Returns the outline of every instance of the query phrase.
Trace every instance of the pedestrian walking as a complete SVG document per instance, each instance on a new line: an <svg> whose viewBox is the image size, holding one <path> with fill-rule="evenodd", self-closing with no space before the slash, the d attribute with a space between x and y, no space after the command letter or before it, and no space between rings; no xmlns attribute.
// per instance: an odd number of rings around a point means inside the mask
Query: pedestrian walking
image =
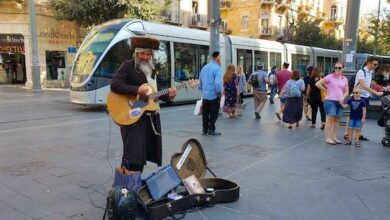
<svg viewBox="0 0 390 220"><path fill-rule="evenodd" d="M274 104L274 98L277 93L277 84L276 82L277 66L273 66L271 69L270 73L268 74L269 84L270 95L269 100L270 100L270 104Z"/></svg>
<svg viewBox="0 0 390 220"><path fill-rule="evenodd" d="M243 71L243 69L241 65L238 65L236 69L237 74L239 81L239 89L240 103L243 104L244 93L246 89L246 77Z"/></svg>
<svg viewBox="0 0 390 220"><path fill-rule="evenodd" d="M223 78L224 92L225 99L223 107L223 111L228 114L228 117L231 118L235 117L235 106L237 101L238 91L238 78L236 74L235 73L235 67L233 64L229 64L227 68Z"/></svg>
<svg viewBox="0 0 390 220"><path fill-rule="evenodd" d="M311 108L308 102L307 103L306 93L311 76L312 72L314 68L312 65L309 65L306 67L307 75L303 77L303 80L305 84L305 91L303 93L303 100L304 106L303 110L305 117L307 121L311 121Z"/></svg>
<svg viewBox="0 0 390 220"><path fill-rule="evenodd" d="M199 89L202 93L202 125L203 129L202 131L202 135L213 135L211 136L221 135L221 133L217 131L215 124L217 120L220 106L220 100L222 92L222 70L220 66L221 60L220 56L220 52L216 51L212 53L212 60L206 65L202 68L200 73L199 80Z"/></svg>
<svg viewBox="0 0 390 220"><path fill-rule="evenodd" d="M278 72L277 73L276 77L277 83L278 92L280 100L280 107L279 112L274 113L279 121L282 119L282 115L284 110L284 106L286 102L286 98L281 95L281 92L285 84L291 77L292 73L288 70L289 66L289 63L285 62L282 65L282 70Z"/></svg>
<svg viewBox="0 0 390 220"><path fill-rule="evenodd" d="M252 85L253 91L254 104L255 112L255 119L258 119L257 120L261 118L261 112L267 100L266 82L267 84L268 82L267 74L263 69L263 65L259 63L256 67L257 69L258 70L253 73L252 73L248 80L248 83Z"/></svg>
<svg viewBox="0 0 390 220"><path fill-rule="evenodd" d="M326 143L333 145L337 144L341 144L340 140L337 138L337 134L339 123L340 118L343 114L343 110L341 105L344 101L344 100L348 95L348 83L347 78L343 74L343 70L344 66L341 62L337 62L334 67L335 71L317 82L315 85L321 90L325 90L327 94L325 100L324 107L326 115L325 130L325 139Z"/></svg>
<svg viewBox="0 0 390 220"><path fill-rule="evenodd" d="M321 97L321 90L314 85L321 79L322 71L323 70L319 67L315 67L313 71L309 80L308 87L306 91L306 98L311 107L311 121L312 123L310 127L315 128L318 109L320 111L321 121L321 130L325 128L325 123L326 117L324 108L324 104Z"/></svg>
<svg viewBox="0 0 390 220"><path fill-rule="evenodd" d="M296 124L296 127L299 127L299 122L302 118L303 106L303 93L305 89L305 85L303 80L301 79L300 74L298 70L294 70L292 73L291 79L286 82L283 90L282 91L282 95L286 96L286 101L282 121L288 123L288 127L290 130L293 126L293 124Z"/></svg>

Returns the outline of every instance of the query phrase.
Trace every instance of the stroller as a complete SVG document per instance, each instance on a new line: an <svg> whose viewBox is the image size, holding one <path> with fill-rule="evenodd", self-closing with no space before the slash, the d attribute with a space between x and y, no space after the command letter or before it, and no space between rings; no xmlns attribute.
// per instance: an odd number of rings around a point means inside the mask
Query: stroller
<svg viewBox="0 0 390 220"><path fill-rule="evenodd" d="M382 115L380 119L378 121L378 126L386 128L385 129L385 135L382 140L382 145L385 147L390 147L390 91L385 91L383 95L380 100L381 100L382 104Z"/></svg>

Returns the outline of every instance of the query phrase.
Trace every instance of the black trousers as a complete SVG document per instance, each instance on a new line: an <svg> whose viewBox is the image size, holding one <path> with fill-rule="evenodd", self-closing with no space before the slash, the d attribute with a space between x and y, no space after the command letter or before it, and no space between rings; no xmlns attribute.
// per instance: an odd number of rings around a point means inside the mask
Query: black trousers
<svg viewBox="0 0 390 220"><path fill-rule="evenodd" d="M321 100L320 98L318 99L310 99L310 104L312 113L311 114L312 124L314 125L316 124L316 120L318 108L320 110L321 122L325 123L326 117L325 111L324 108L324 104Z"/></svg>
<svg viewBox="0 0 390 220"><path fill-rule="evenodd" d="M218 117L219 110L220 106L220 99L218 96L217 98L213 100L209 100L203 99L202 106L202 118L203 128L203 132L206 133L209 131L215 131L216 127L215 128L215 123Z"/></svg>

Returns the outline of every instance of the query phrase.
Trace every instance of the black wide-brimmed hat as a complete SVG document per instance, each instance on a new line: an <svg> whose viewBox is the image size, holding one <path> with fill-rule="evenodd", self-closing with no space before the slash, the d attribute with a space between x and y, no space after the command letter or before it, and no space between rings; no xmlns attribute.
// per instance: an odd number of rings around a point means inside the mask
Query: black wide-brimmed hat
<svg viewBox="0 0 390 220"><path fill-rule="evenodd" d="M131 48L134 49L138 49L136 48L143 49L148 49L157 50L159 49L160 41L157 39L148 37L140 36L133 36L135 37L131 37Z"/></svg>

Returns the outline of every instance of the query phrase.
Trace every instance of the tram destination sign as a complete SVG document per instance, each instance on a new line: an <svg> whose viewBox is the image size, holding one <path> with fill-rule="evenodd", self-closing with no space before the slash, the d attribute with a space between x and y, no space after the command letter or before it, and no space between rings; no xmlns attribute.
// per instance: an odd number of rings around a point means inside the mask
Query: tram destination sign
<svg viewBox="0 0 390 220"><path fill-rule="evenodd" d="M23 35L19 34L0 34L0 53L13 53L22 54L25 52L24 47L24 39Z"/></svg>

